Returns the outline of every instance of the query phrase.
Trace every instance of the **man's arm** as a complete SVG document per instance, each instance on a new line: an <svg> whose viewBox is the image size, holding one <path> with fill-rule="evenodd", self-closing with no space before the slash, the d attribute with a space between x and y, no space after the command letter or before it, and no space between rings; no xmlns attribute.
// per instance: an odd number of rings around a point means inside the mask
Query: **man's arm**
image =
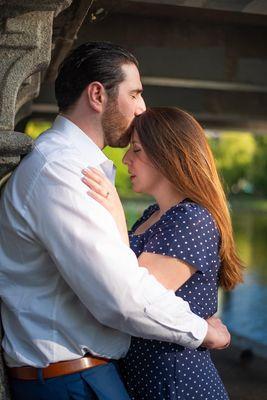
<svg viewBox="0 0 267 400"><path fill-rule="evenodd" d="M134 254L122 241L114 220L106 210L86 194L86 188L81 181L80 165L70 165L68 170L60 163L55 162L46 166L36 181L29 204L25 210L28 214L37 235L44 245L57 266L59 272L83 303L99 322L111 327L136 336L173 342L192 348L198 347L207 335L209 343L216 341L218 335L208 329L208 324L190 311L189 305L171 291L166 289L144 268L140 268ZM220 341L219 346L223 346Z"/></svg>

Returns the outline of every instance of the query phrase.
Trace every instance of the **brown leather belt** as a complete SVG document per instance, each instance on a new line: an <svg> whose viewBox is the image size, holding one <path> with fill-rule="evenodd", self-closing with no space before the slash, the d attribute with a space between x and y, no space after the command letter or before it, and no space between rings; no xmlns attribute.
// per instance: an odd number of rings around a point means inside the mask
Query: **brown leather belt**
<svg viewBox="0 0 267 400"><path fill-rule="evenodd" d="M43 379L47 379L79 372L94 367L102 365L107 364L110 360L104 358L100 358L94 357L90 355L87 355L82 358L74 360L66 361L59 362L51 364L47 367L38 369L33 367L28 366L8 368L9 375L13 378L25 380L34 380L38 379L38 370L41 370Z"/></svg>

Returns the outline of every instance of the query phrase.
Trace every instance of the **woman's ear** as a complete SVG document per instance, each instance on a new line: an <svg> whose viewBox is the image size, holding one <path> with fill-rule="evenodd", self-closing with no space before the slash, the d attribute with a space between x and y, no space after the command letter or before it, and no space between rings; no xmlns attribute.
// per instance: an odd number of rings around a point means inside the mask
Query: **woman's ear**
<svg viewBox="0 0 267 400"><path fill-rule="evenodd" d="M101 83L96 81L89 84L87 88L87 97L90 105L93 110L99 113L101 113L106 103L107 95L104 87Z"/></svg>

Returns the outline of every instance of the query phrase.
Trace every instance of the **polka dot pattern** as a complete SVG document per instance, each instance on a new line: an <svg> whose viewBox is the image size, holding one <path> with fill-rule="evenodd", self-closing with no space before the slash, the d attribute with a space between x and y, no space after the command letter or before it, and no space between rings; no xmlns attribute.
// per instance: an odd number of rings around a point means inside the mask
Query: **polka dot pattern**
<svg viewBox="0 0 267 400"><path fill-rule="evenodd" d="M135 224L130 232L130 239L131 247L137 256L144 252L149 252L171 256L183 260L196 268L197 272L180 288L176 291L176 295L189 302L192 311L203 318L207 318L216 312L217 308L218 273L220 265L219 253L220 237L214 221L210 213L204 208L188 200L184 200L170 209L154 224L144 234L134 235L135 230L158 209L157 205L150 206ZM191 350L175 344L139 338L132 338L131 346L127 355L120 363L122 373L124 377L128 391L132 400L178 400L227 400L228 396L216 369L210 357L209 351L202 347Z"/></svg>

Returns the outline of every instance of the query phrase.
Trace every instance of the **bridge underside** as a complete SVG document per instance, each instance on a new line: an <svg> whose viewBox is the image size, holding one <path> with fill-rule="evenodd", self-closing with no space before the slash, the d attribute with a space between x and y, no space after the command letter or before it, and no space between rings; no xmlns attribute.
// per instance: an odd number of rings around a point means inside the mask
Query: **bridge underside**
<svg viewBox="0 0 267 400"><path fill-rule="evenodd" d="M91 40L109 40L130 48L139 59L144 87L144 94L147 104L151 106L177 106L192 112L207 128L230 129L246 129L260 133L267 133L267 4L263 1L184 1L140 1L99 0L94 2L86 17L78 34L76 45ZM40 95L33 107L33 116L53 115L56 110L52 89L55 72L53 57L48 74L49 80L44 81ZM68 8L62 14L67 14Z"/></svg>

